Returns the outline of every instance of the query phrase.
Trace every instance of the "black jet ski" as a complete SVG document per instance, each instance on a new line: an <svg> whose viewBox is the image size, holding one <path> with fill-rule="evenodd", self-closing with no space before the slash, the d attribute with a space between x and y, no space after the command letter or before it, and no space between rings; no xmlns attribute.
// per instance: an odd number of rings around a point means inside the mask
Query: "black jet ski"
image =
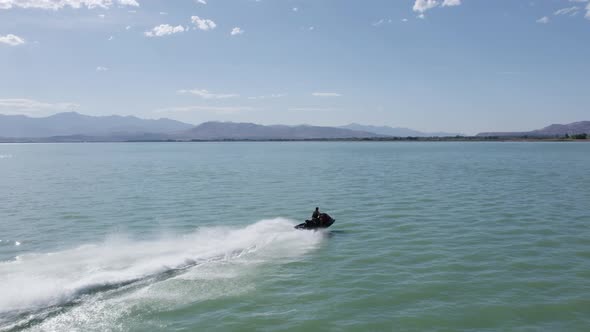
<svg viewBox="0 0 590 332"><path fill-rule="evenodd" d="M308 220L305 221L305 222L295 226L294 228L299 229L303 229L310 230L328 228L336 221L326 213L321 213L318 219Z"/></svg>

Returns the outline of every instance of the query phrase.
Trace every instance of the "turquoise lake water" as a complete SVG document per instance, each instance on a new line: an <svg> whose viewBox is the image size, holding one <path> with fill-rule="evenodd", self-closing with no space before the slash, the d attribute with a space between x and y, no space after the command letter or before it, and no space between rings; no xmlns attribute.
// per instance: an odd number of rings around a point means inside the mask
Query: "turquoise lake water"
<svg viewBox="0 0 590 332"><path fill-rule="evenodd" d="M590 324L590 143L442 143L263 142L253 143L0 144L0 331L437 331L588 331ZM294 230L292 226L309 217L316 205L336 219L332 228L319 232Z"/></svg>

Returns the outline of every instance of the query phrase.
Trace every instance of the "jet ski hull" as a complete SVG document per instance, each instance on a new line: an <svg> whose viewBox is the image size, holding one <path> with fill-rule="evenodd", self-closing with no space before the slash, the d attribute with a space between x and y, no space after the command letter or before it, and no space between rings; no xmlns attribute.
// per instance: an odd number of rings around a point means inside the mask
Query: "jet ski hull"
<svg viewBox="0 0 590 332"><path fill-rule="evenodd" d="M322 214L324 215L320 217L320 220L306 220L305 222L298 225L294 226L295 229L311 230L320 229L324 229L329 227L336 221L328 215L326 214Z"/></svg>

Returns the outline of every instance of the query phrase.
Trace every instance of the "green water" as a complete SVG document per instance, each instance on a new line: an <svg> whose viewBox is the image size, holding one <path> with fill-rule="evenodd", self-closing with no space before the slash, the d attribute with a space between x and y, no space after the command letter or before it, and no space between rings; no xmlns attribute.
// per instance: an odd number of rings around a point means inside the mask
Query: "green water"
<svg viewBox="0 0 590 332"><path fill-rule="evenodd" d="M588 331L590 319L590 143L310 143L266 143L0 144L0 330L46 331L233 331ZM331 228L322 232L296 231L292 226L309 217L315 205L337 219Z"/></svg>

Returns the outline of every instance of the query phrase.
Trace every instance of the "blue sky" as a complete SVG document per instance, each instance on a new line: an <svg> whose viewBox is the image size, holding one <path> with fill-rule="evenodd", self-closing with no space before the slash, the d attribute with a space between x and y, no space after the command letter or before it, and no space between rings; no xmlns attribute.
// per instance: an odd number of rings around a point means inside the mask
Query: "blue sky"
<svg viewBox="0 0 590 332"><path fill-rule="evenodd" d="M566 123L590 119L590 2L586 0L390 0L384 1L302 0L0 0L0 114L25 114L39 117L69 110L92 115L133 115L146 118L166 117L197 124L209 120L254 122L264 124L293 124L340 125L355 122L363 124L401 126L426 131L448 131L472 134L483 131L535 129L553 123Z"/></svg>

